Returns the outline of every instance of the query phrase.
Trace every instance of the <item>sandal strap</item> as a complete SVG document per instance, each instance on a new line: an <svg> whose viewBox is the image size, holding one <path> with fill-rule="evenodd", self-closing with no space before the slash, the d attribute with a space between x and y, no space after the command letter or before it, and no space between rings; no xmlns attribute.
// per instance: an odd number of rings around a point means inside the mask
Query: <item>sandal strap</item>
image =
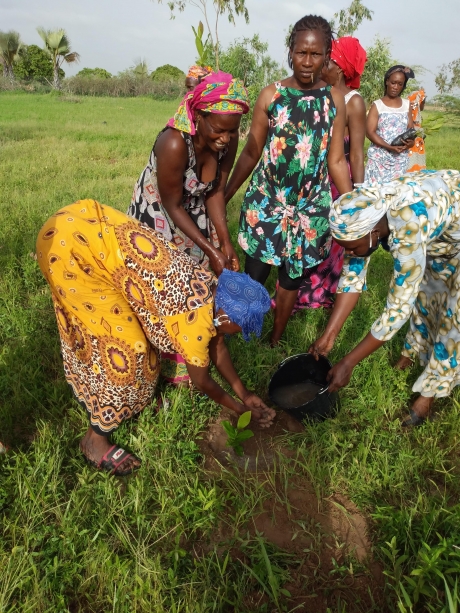
<svg viewBox="0 0 460 613"><path fill-rule="evenodd" d="M99 468L102 468L106 470L110 470L113 474L116 470L133 455L122 448L114 445L103 455L99 464Z"/></svg>

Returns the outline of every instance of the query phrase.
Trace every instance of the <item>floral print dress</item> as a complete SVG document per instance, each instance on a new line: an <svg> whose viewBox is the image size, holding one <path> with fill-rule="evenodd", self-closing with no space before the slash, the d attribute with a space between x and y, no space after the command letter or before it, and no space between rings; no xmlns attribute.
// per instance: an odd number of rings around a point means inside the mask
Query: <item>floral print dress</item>
<svg viewBox="0 0 460 613"><path fill-rule="evenodd" d="M375 144L371 144L368 150L368 161L365 170L365 181L371 183L384 183L393 180L407 172L409 161L409 151L404 151L399 154L391 152ZM374 101L379 115L378 120L377 135L388 143L407 130L409 118L409 102L406 98L402 100L402 106L399 108L387 107L381 99Z"/></svg>
<svg viewBox="0 0 460 613"><path fill-rule="evenodd" d="M288 88L276 83L276 92L268 108L269 129L262 157L253 174L244 198L240 219L238 241L243 250L254 259L279 267L284 264L290 277L296 278L302 275L304 270L319 265L328 255L331 243L328 220L331 198L327 164L327 157L332 134L332 126L336 111L329 86L313 90L300 90Z"/></svg>
<svg viewBox="0 0 460 613"><path fill-rule="evenodd" d="M161 198L158 187L157 170L157 163L155 151L156 142L163 132L172 128L165 128L158 136L152 149L149 161L135 185L131 203L128 210L128 215L137 219L163 235L165 239L174 243L180 251L184 251L196 262L209 269L209 260L205 253L187 236L175 225L162 205ZM226 154L227 150L219 152L217 177L211 182L202 183L197 176L196 156L191 135L184 132L180 132L187 146L188 156L188 164L183 179L183 196L182 205L202 234L216 249L220 246L216 231L209 217L205 203L206 195L216 187L219 178L221 161Z"/></svg>
<svg viewBox="0 0 460 613"><path fill-rule="evenodd" d="M447 397L454 387L460 384L460 171L425 171L410 173L384 187L395 187L401 194L396 205L391 207L387 214L390 231L388 244L394 263L394 273L390 285L385 309L371 328L372 335L380 341L388 341L410 319L410 327L406 336L402 354L414 360L418 359L425 369L413 386L413 390L427 397ZM366 290L366 273L369 259L345 255L344 267L337 292L361 292ZM351 201L346 204L359 216L359 211ZM406 189L401 190L401 182Z"/></svg>

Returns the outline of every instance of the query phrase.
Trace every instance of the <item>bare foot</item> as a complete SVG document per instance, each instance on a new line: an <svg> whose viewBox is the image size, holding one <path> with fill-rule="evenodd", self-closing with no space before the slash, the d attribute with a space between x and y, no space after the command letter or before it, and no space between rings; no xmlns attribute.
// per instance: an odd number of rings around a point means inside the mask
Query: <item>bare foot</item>
<svg viewBox="0 0 460 613"><path fill-rule="evenodd" d="M415 412L417 416L421 418L425 418L429 415L434 399L433 397L429 397L419 396L415 401L411 408Z"/></svg>
<svg viewBox="0 0 460 613"><path fill-rule="evenodd" d="M89 428L82 440L80 442L80 448L85 457L99 465L102 458L113 445L109 441L108 437L97 434L92 428ZM138 468L141 464L140 460L132 456L123 463L123 471Z"/></svg>
<svg viewBox="0 0 460 613"><path fill-rule="evenodd" d="M402 355L401 355L397 363L395 364L394 368L403 371L413 366L414 363L412 359L406 356Z"/></svg>

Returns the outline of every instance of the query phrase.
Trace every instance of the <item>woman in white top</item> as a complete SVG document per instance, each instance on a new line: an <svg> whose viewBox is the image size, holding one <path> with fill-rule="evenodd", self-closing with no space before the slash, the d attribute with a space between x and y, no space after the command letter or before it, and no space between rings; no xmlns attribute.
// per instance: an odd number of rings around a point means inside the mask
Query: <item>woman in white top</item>
<svg viewBox="0 0 460 613"><path fill-rule="evenodd" d="M414 78L414 73L410 68L399 65L395 65L387 71L384 78L385 94L382 98L373 103L368 114L366 127L367 137L372 143L368 151L368 160L365 171L365 181L371 183L384 183L392 180L404 174L407 170L409 162L409 149L414 145L414 141L406 141L406 145L398 146L391 145L392 140L413 126L408 100L400 97L405 89L409 78Z"/></svg>

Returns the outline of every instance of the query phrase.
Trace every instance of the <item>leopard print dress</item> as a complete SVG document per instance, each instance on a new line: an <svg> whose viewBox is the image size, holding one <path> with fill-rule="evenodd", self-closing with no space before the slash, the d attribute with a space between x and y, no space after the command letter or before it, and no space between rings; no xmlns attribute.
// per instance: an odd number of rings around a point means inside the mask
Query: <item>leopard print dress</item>
<svg viewBox="0 0 460 613"><path fill-rule="evenodd" d="M214 335L212 290L216 280L213 274L198 264L153 230L120 212L91 200L83 200L61 209L45 223L37 238L37 256L40 267L50 286L60 336L65 375L78 400L88 411L91 426L97 433L106 435L118 427L122 421L145 408L151 401L159 373L159 351L179 353L187 363L202 367L209 365L209 342Z"/></svg>

